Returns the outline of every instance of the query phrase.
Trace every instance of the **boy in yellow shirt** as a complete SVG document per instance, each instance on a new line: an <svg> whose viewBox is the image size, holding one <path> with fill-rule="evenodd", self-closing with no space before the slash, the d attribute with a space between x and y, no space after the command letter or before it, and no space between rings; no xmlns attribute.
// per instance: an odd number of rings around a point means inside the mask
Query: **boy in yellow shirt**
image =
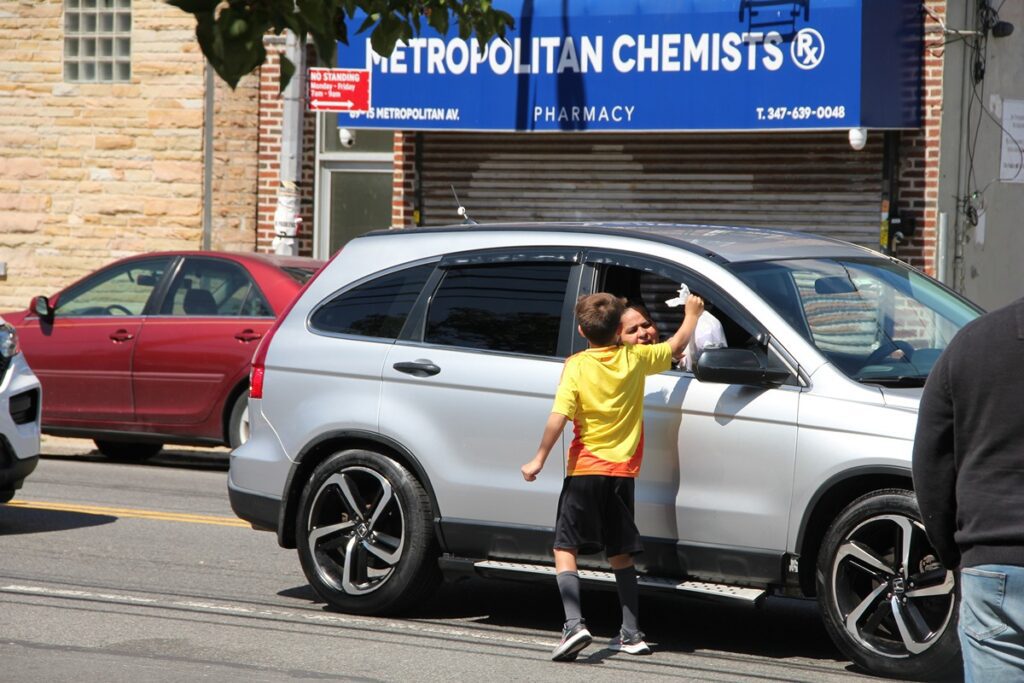
<svg viewBox="0 0 1024 683"><path fill-rule="evenodd" d="M638 626L638 586L632 556L643 549L634 519L634 483L640 469L643 452L643 404L645 376L668 370L689 341L704 306L702 298L690 295L685 304L685 316L677 332L664 343L649 345L621 345L623 301L608 293L598 293L581 298L575 309L580 333L588 340L589 348L566 359L554 404L535 457L521 468L525 481L534 481L569 419L573 419L575 435L568 454L567 473L558 503L554 549L556 576L566 615L562 639L551 655L554 661L573 661L592 640L581 614L577 553L593 554L603 549L614 572L624 619L618 638L611 643L612 649L633 654L651 653Z"/></svg>

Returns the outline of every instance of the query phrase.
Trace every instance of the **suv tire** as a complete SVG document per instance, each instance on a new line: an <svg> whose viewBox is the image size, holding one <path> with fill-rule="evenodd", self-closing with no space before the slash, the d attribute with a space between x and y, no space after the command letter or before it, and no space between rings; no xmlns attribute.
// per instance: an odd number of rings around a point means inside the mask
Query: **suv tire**
<svg viewBox="0 0 1024 683"><path fill-rule="evenodd" d="M423 487L410 472L393 460L376 452L361 450L346 450L333 455L317 466L302 492L296 524L297 549L304 573L317 593L330 604L344 611L359 614L380 614L397 612L429 595L440 579L430 500Z"/></svg>
<svg viewBox="0 0 1024 683"><path fill-rule="evenodd" d="M249 393L247 388L235 399L229 416L228 425L228 446L233 449L238 447L243 444L248 440L250 427L248 407L248 401Z"/></svg>
<svg viewBox="0 0 1024 683"><path fill-rule="evenodd" d="M891 676L930 679L954 669L959 652L956 615L958 603L953 574L942 566L927 538L913 492L901 489L887 489L870 493L854 501L839 514L825 535L819 555L816 575L817 591L827 630L845 655L866 670Z"/></svg>

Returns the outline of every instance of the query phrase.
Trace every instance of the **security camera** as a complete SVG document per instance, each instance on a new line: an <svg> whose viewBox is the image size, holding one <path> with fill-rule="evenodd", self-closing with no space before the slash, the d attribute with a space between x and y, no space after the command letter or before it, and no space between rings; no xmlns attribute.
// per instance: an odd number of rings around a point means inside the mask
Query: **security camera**
<svg viewBox="0 0 1024 683"><path fill-rule="evenodd" d="M338 138L342 147L349 148L353 147L355 143L355 131L347 128L338 128Z"/></svg>
<svg viewBox="0 0 1024 683"><path fill-rule="evenodd" d="M849 129L848 137L851 148L858 151L863 149L866 145L868 132L866 128L859 127Z"/></svg>

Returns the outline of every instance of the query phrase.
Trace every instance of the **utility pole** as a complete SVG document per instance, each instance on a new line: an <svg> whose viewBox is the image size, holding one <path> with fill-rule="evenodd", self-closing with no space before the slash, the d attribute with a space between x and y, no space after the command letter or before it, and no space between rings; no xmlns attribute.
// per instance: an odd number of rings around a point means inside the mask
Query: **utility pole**
<svg viewBox="0 0 1024 683"><path fill-rule="evenodd" d="M283 94L283 108L277 203L274 216L275 234L272 244L275 253L285 255L298 255L298 246L296 236L301 220L299 213L300 197L299 183L301 179L305 73L305 47L293 32L286 31L285 55L295 66L296 70Z"/></svg>

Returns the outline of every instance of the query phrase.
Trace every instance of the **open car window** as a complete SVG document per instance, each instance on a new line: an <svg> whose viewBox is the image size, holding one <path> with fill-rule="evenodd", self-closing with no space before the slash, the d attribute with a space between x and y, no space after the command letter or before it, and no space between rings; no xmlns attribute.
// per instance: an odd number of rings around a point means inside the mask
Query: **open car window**
<svg viewBox="0 0 1024 683"><path fill-rule="evenodd" d="M701 296L705 302L705 313L699 322L691 344L672 370L677 371L690 371L705 347L745 348L764 355L766 365L776 369L787 369L786 365L773 349L767 348L759 338L760 329L751 318L717 288L695 274L683 271L679 267L627 256L602 255L594 257L594 291L605 291L624 298L630 303L639 303L647 310L657 329L659 341L664 341L677 330L684 316L683 307L670 307L666 302L676 297L681 283L686 283L693 293ZM788 383L798 383L795 374Z"/></svg>

